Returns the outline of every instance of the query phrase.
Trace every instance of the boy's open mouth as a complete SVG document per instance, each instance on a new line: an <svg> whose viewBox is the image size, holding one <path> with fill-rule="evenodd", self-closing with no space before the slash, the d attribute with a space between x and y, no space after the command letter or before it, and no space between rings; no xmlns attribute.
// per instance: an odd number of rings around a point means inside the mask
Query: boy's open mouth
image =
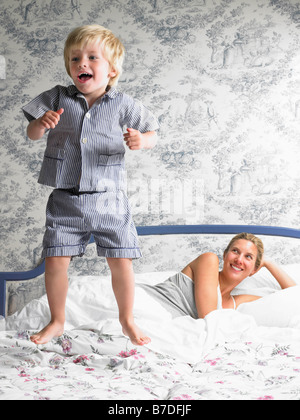
<svg viewBox="0 0 300 420"><path fill-rule="evenodd" d="M78 75L78 80L81 82L85 82L91 79L92 77L92 75L88 73L82 73Z"/></svg>

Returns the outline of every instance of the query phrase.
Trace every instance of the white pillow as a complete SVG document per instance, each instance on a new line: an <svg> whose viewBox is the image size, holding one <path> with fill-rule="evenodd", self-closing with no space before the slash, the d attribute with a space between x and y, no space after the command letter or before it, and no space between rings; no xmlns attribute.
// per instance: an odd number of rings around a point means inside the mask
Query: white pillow
<svg viewBox="0 0 300 420"><path fill-rule="evenodd" d="M269 295L255 301L241 304L236 310L242 313L253 316L257 324L258 325L272 327L289 327L291 328L300 327L300 286L298 285L286 289L274 292Z"/></svg>

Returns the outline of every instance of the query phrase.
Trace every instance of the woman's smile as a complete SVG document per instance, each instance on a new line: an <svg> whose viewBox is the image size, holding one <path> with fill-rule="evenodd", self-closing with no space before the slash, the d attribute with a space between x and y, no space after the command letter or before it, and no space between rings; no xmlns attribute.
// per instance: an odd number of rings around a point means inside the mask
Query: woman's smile
<svg viewBox="0 0 300 420"><path fill-rule="evenodd" d="M239 267L238 267L235 265L231 264L231 266L233 269L234 270L238 272L243 271L243 269Z"/></svg>

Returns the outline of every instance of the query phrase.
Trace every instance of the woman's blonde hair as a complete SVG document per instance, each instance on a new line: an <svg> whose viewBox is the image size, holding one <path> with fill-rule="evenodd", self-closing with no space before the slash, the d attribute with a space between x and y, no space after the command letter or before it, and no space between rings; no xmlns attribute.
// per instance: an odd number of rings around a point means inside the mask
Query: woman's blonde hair
<svg viewBox="0 0 300 420"><path fill-rule="evenodd" d="M122 71L123 60L124 60L125 49L122 43L110 30L96 24L94 25L87 25L75 28L68 36L66 42L65 41L64 54L65 66L68 74L71 76L69 63L70 57L70 52L72 47L77 46L81 48L90 42L100 42L104 56L111 66L116 72L116 76L111 78L108 85L113 86L117 84Z"/></svg>
<svg viewBox="0 0 300 420"><path fill-rule="evenodd" d="M256 270L260 266L264 252L264 247L263 243L259 238L252 234L243 232L238 234L232 238L224 252L224 255L230 250L236 241L240 239L244 239L248 241L250 241L256 246L257 250L257 256L255 264L255 266Z"/></svg>

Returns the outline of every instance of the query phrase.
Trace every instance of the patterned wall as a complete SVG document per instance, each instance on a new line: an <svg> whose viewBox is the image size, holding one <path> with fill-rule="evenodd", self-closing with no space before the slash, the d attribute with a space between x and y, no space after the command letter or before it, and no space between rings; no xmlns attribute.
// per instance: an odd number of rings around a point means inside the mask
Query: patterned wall
<svg viewBox="0 0 300 420"><path fill-rule="evenodd" d="M141 100L158 116L161 125L159 144L152 151L127 152L128 192L131 198L136 224L186 223L249 224L273 225L299 228L300 213L299 198L300 167L299 163L300 81L300 2L295 0L139 0L0 0L0 49L2 76L0 80L1 141L0 168L0 235L1 239L0 270L21 270L34 267L40 256L46 200L51 190L36 183L46 141L31 142L26 137L26 121L19 108L37 94L57 84L70 84L62 59L63 43L70 30L82 24L98 23L110 28L122 39L127 51L123 75L119 85L120 89ZM148 255L161 248L146 240ZM81 259L79 265L88 264Z"/></svg>

